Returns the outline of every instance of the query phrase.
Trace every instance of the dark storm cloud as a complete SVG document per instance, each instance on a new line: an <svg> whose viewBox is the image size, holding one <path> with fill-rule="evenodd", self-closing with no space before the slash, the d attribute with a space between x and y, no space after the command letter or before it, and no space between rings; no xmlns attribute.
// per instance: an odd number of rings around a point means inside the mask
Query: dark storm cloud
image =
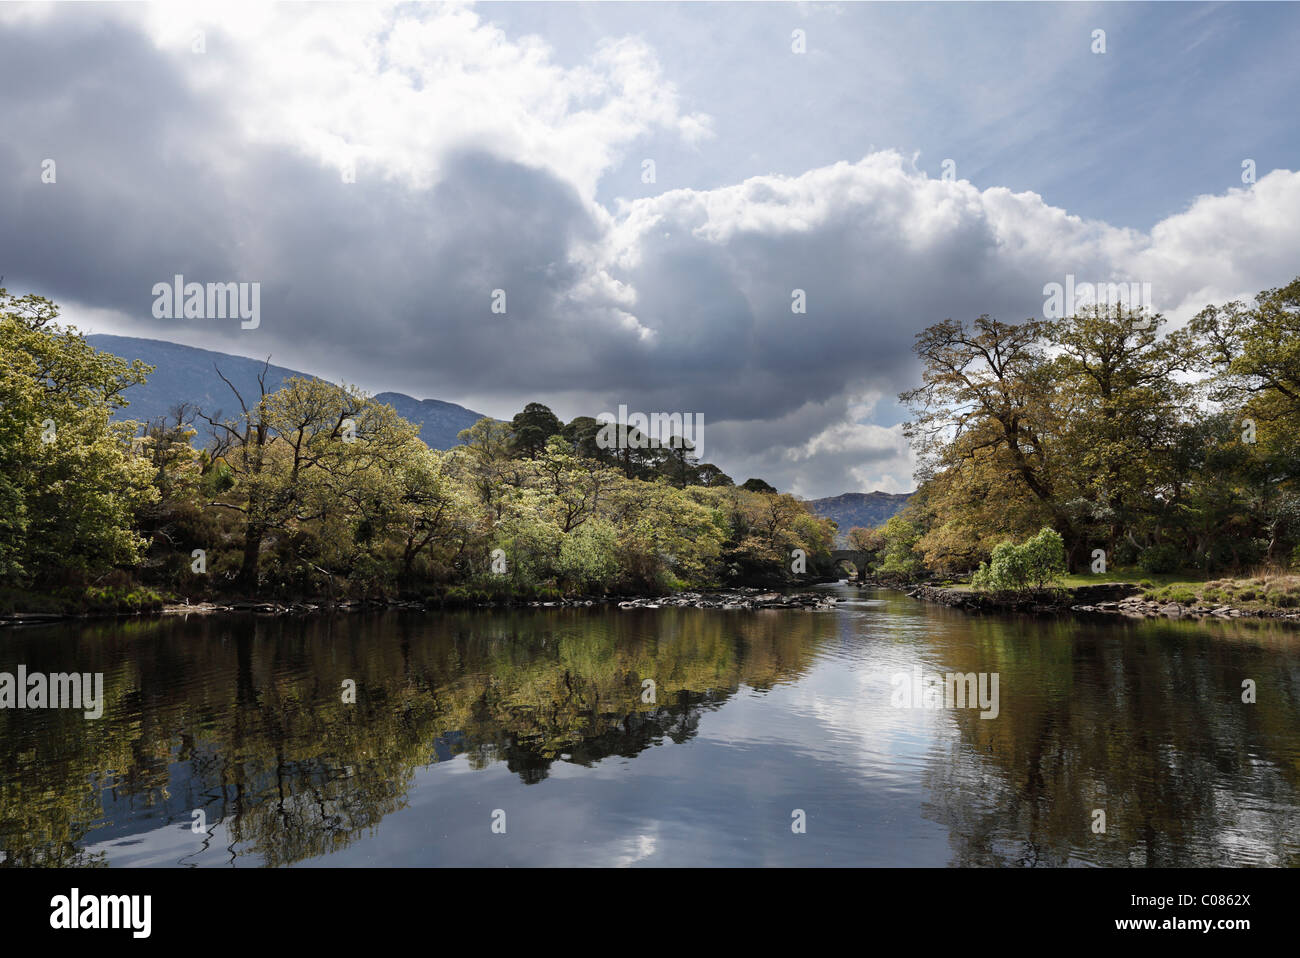
<svg viewBox="0 0 1300 958"><path fill-rule="evenodd" d="M210 229L212 205L225 187L203 163L203 153L229 123L213 100L194 95L139 32L119 22L77 18L62 9L48 23L8 25L0 33L0 124L8 132L0 141L0 176L6 210L0 236L0 272L42 293L133 312L148 311L150 286L158 277L162 251L189 270L203 272L228 268L220 235ZM56 183L42 182L42 163L54 160Z"/></svg>
<svg viewBox="0 0 1300 958"><path fill-rule="evenodd" d="M610 318L604 304L570 295L584 267L571 262L575 244L599 243L601 231L571 186L549 173L479 151L461 150L447 158L436 186L418 190L359 165L356 183L286 148L245 142L238 118L213 95L192 94L177 64L127 25L59 19L57 23L7 29L2 36L3 123L18 134L0 145L0 170L13 205L0 241L0 260L10 276L52 296L123 313L126 334L180 339L198 329L216 347L321 368L349 379L392 380L453 398L466 390L518 399L578 381L598 404L705 411L711 420L771 418L836 395L846 378L895 369L908 344L889 316L872 316L870 300L838 263L796 237L742 236L731 249L700 240L684 229L647 239L641 267L624 276L639 289L635 315L657 333L648 343ZM193 282L260 282L262 324L254 331L220 320L154 319L152 287L178 274ZM805 287L813 305L807 318L790 313L791 288ZM40 181L41 161L49 156L58 164L55 185ZM490 312L492 290L506 290L507 314ZM877 259L887 243L871 234L863 255ZM843 246L848 238L832 230L824 242Z"/></svg>
<svg viewBox="0 0 1300 958"><path fill-rule="evenodd" d="M357 183L283 148L243 143L237 119L210 98L190 94L173 64L133 30L110 22L95 30L77 25L66 33L43 25L0 32L0 82L8 92L0 106L0 122L16 134L0 143L0 172L9 206L0 240L0 272L50 296L119 311L130 321L123 333L160 338L184 337L198 325L213 344L237 352L330 360L351 379L395 374L406 382L425 380L449 393L486 382L505 395L516 389L545 390L558 376L589 375L588 348L617 352L615 343L556 334L575 269L566 256L574 241L595 241L598 232L572 187L546 172L469 150L447 158L443 180L428 190L412 190L360 166ZM155 319L152 286L177 274L196 282L241 281L262 283L261 328L246 331L219 320ZM507 315L489 312L495 288L507 290ZM41 182L43 159L57 163L55 184Z"/></svg>

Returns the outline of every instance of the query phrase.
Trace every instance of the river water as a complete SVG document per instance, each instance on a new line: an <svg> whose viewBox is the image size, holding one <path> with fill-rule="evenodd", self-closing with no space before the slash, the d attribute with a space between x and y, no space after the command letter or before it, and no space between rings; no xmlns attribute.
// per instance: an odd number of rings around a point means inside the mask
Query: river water
<svg viewBox="0 0 1300 958"><path fill-rule="evenodd" d="M203 617L125 620L0 632L0 673L103 673L103 716L90 720L77 708L0 709L0 855L4 863L120 866L581 865L1151 866L1300 865L1300 629L1276 624L972 616L892 592L828 585L844 601L832 612L558 609L295 618ZM926 685L951 673L973 676L997 702L935 702Z"/></svg>

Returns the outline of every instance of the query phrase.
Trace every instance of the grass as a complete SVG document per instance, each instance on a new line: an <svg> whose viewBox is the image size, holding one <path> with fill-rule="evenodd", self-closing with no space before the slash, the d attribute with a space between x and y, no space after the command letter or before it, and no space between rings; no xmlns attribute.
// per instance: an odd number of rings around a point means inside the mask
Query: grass
<svg viewBox="0 0 1300 958"><path fill-rule="evenodd" d="M1120 568L1097 574L1079 573L1063 576L1058 585L1069 588L1109 583L1131 582L1140 585L1147 600L1214 607L1225 605L1247 611L1300 609L1300 574L1290 570L1275 568L1260 568L1244 576L1209 579L1196 572L1148 573L1136 568ZM970 590L966 583L950 585L954 589Z"/></svg>
<svg viewBox="0 0 1300 958"><path fill-rule="evenodd" d="M43 594L6 588L0 590L0 614L28 613L79 614L124 614L159 611L167 601L167 597L153 589L141 586L107 585L109 586L67 587Z"/></svg>
<svg viewBox="0 0 1300 958"><path fill-rule="evenodd" d="M1193 578L1189 579L1189 572L1153 573L1147 572L1135 567L1120 569L1110 569L1104 573L1074 573L1062 577L1060 585L1069 588L1110 583L1137 583L1146 587L1150 586L1161 587L1176 584L1185 584L1199 581Z"/></svg>
<svg viewBox="0 0 1300 958"><path fill-rule="evenodd" d="M1145 572L1135 567L1111 569L1104 573L1075 573L1062 576L1056 585L1066 588L1071 588L1110 583L1135 583L1141 585L1145 590L1174 585L1200 584L1188 579L1189 572L1162 573L1158 574ZM946 587L958 590L970 590L970 583L952 583Z"/></svg>
<svg viewBox="0 0 1300 958"><path fill-rule="evenodd" d="M1166 584L1161 588L1148 589L1144 594L1150 599L1211 606L1225 605L1243 610L1300 609L1300 574L1280 569L1260 569L1249 575L1238 578L1222 578L1199 582L1178 582Z"/></svg>

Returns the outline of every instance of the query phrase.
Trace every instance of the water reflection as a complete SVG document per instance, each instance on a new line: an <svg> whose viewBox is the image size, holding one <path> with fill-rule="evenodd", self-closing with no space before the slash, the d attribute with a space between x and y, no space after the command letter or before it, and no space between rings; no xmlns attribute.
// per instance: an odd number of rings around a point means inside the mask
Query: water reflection
<svg viewBox="0 0 1300 958"><path fill-rule="evenodd" d="M230 855L257 854L266 864L282 864L336 850L401 806L415 768L464 754L475 770L500 761L526 784L540 783L557 760L589 766L611 755L630 757L661 741L684 742L696 733L701 717L744 683L760 689L793 678L806 668L825 618L758 616L740 625L720 615L672 609L663 615L566 611L547 613L469 613L432 619L400 615L308 620L207 619L89 628L72 635L43 630L10 636L3 649L7 669L24 661L32 672L70 669L105 672L106 719L91 723L70 712L0 712L0 734L5 744L0 795L0 838L9 864L92 865L106 857L83 849L93 827L99 842L138 821L191 823L194 809L203 809L206 821L228 823ZM356 704L343 703L344 682L356 682Z"/></svg>
<svg viewBox="0 0 1300 958"><path fill-rule="evenodd" d="M1298 633L1278 626L976 618L879 592L831 613L569 610L268 620L199 618L26 631L0 637L0 670L104 672L105 717L91 722L72 711L0 711L0 848L8 865L545 864L858 864L1067 865L1299 864L1300 671L1294 664ZM917 666L930 671L998 672L1002 699L998 718L982 721L976 712L893 709L889 677ZM499 807L510 815L509 836L493 836L488 816ZM1258 703L1241 703L1241 681L1257 683ZM795 807L809 818L806 835L789 829ZM1094 809L1106 811L1106 834L1093 833ZM346 681L356 682L356 704L343 702Z"/></svg>

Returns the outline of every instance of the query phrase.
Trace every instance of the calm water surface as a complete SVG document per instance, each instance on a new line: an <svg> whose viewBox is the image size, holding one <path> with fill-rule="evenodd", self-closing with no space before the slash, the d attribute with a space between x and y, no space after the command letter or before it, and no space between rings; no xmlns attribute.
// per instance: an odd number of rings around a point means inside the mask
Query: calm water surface
<svg viewBox="0 0 1300 958"><path fill-rule="evenodd" d="M1275 625L974 617L888 592L834 586L845 600L834 613L592 609L278 619L196 617L0 632L0 672L104 672L105 716L94 722L71 710L0 710L0 850L4 863L135 866L396 865L1300 865L1300 630ZM999 715L982 720L977 709L899 708L890 678L918 667L924 672L998 673ZM1244 679L1256 682L1258 703L1241 703ZM344 680L356 681L356 704L342 702ZM1106 811L1106 832L1093 834L1094 808ZM806 815L806 833L792 832L793 810Z"/></svg>

